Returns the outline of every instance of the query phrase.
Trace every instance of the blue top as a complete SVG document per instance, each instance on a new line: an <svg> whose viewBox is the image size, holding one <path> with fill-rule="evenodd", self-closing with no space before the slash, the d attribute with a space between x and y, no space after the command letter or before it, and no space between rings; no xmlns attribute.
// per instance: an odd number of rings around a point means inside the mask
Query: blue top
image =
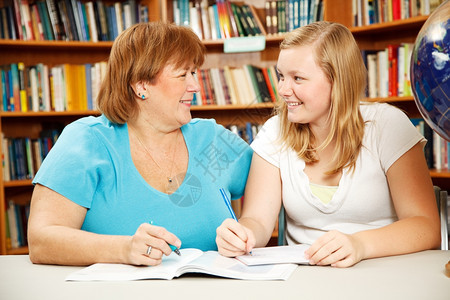
<svg viewBox="0 0 450 300"><path fill-rule="evenodd" d="M189 154L189 160L187 173L183 182L175 193L168 195L155 189L147 183L136 169L131 157L127 124L114 124L103 115L99 117L85 117L70 124L66 127L45 159L33 181L49 188L78 204L88 209L81 229L99 234L122 235L133 235L141 223L152 221L175 234L182 242L182 248L197 248L204 251L217 249L215 241L216 229L223 221L231 216L221 196L219 189L223 187L230 198L235 199L243 195L253 152L245 141L213 120L194 119L189 123L181 127Z"/></svg>

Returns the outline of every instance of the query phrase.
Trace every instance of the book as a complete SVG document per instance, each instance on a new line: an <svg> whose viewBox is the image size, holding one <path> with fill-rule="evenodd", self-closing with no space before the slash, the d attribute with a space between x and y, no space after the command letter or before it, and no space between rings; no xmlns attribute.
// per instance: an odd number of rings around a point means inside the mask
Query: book
<svg viewBox="0 0 450 300"><path fill-rule="evenodd" d="M240 261L249 266L265 265L278 264L307 264L310 262L304 256L304 251L308 249L311 245L303 244L299 244L297 245L283 246L279 246L259 248L254 248L250 254L248 254L235 257Z"/></svg>
<svg viewBox="0 0 450 300"><path fill-rule="evenodd" d="M65 29L63 23L58 5L56 1L57 0L45 0L50 19L51 25L53 31L53 35L55 40L66 40L67 37Z"/></svg>
<svg viewBox="0 0 450 300"><path fill-rule="evenodd" d="M170 256L164 256L161 264L157 266L137 266L121 264L116 264L98 263L74 272L70 274L66 277L66 281L121 281L151 279L161 279L170 280L187 273L198 273L234 279L253 280L287 280L296 268L296 264L281 264L252 266L248 266L236 259L222 256L216 251L208 251L204 252L198 249L187 248L189 249L180 249L181 257L172 252Z"/></svg>

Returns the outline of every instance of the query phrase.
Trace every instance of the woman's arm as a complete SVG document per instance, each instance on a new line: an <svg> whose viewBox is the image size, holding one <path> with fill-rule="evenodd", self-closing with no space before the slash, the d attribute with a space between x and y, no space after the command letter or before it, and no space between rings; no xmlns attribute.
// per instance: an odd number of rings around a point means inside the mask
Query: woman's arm
<svg viewBox="0 0 450 300"><path fill-rule="evenodd" d="M346 267L351 266L363 259L410 253L439 247L440 241L440 224L436 202L431 181L421 145L418 143L398 159L387 171L387 178L393 203L399 220L391 224L378 229L363 231L348 235L335 231L328 232L315 241L305 254L310 257L310 264L331 265L339 267Z"/></svg>
<svg viewBox="0 0 450 300"><path fill-rule="evenodd" d="M268 242L272 234L278 215L281 205L281 179L279 169L266 161L254 152L253 156L245 192L242 214L239 223L229 219L225 221L217 230L217 236L216 241L221 254L227 256L235 256L243 254L250 251L254 247L264 247Z"/></svg>
<svg viewBox="0 0 450 300"><path fill-rule="evenodd" d="M379 230L382 238L382 241L377 241L377 236L371 237L364 244L366 245L365 249L366 257L378 257L383 256L410 253L430 249L438 248L440 244L440 223L437 205L429 172L423 152L422 146L418 143L397 160L387 171L387 177L391 195L397 215L400 220ZM365 237L362 232L362 239Z"/></svg>
<svg viewBox="0 0 450 300"><path fill-rule="evenodd" d="M163 228L146 224L142 224L133 236L102 235L80 230L85 218L87 209L73 202L47 187L37 184L33 192L28 227L28 241L30 258L33 263L70 265L87 265L100 262L119 263L142 265L152 265L159 264L163 253L168 255L171 251L165 240L178 247L182 245L177 238ZM154 246L150 257L145 254L149 245Z"/></svg>

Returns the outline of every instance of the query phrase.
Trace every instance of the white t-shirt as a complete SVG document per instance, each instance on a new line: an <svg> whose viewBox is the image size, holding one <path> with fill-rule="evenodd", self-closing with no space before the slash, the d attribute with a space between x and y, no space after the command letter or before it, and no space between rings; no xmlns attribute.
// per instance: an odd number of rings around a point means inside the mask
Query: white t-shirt
<svg viewBox="0 0 450 300"><path fill-rule="evenodd" d="M356 163L355 173L350 173L348 169L343 170L338 189L328 204L324 204L311 192L308 176L304 173L305 163L292 149L283 148L279 141L279 117L275 116L269 119L264 125L251 145L255 152L267 161L280 169L282 184L282 192L283 202L286 212L286 237L289 244L305 243L311 244L326 231L337 230L349 234L365 230L382 227L397 220L397 216L391 199L386 176L386 172L393 163L406 152L419 142L424 146L426 141L413 125L405 114L397 108L387 104L361 104L360 108L363 118L366 123L362 147Z"/></svg>

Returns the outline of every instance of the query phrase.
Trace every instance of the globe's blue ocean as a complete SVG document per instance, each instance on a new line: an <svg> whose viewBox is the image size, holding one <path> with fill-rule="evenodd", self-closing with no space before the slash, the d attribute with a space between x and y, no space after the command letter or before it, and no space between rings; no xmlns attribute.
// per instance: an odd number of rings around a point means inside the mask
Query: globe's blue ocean
<svg viewBox="0 0 450 300"><path fill-rule="evenodd" d="M425 120L430 126L435 131L446 140L450 141L450 1L446 1L433 12L420 31L416 40L411 60L411 84L416 104Z"/></svg>

